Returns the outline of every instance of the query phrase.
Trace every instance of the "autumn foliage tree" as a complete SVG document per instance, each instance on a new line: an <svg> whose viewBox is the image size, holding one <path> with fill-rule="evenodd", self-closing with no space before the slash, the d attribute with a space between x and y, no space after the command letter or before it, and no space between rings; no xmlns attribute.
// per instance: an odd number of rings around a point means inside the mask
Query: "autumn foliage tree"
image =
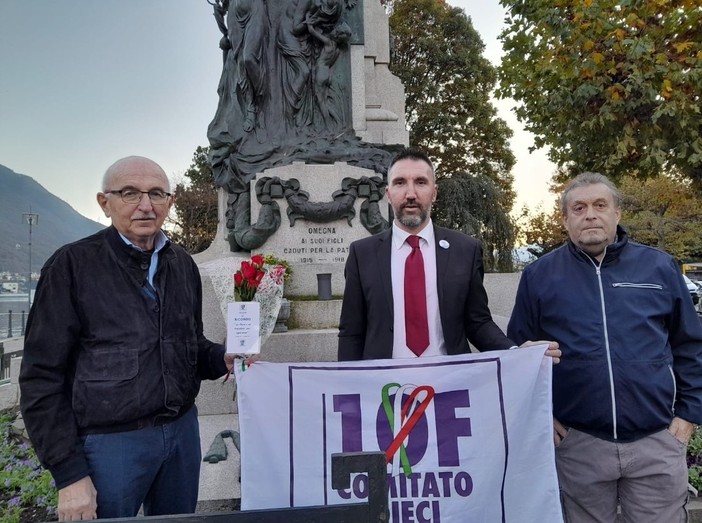
<svg viewBox="0 0 702 523"><path fill-rule="evenodd" d="M499 118L490 98L496 83L496 70L483 54L484 44L463 10L449 5L444 0L396 0L384 3L390 13L391 51L390 70L399 77L405 88L405 117L410 133L410 145L423 149L435 161L439 190L434 216L436 223L461 230L483 240L487 266L491 269L509 270L511 259L514 231L509 215L514 199L512 168L516 160L508 144L513 131Z"/></svg>
<svg viewBox="0 0 702 523"><path fill-rule="evenodd" d="M545 209L541 206L537 207L534 211L530 211L526 206L522 208L518 221L519 225L519 231L528 251L538 258L561 246L567 241L568 237L563 221L562 214L558 203L555 203L550 211Z"/></svg>
<svg viewBox="0 0 702 523"><path fill-rule="evenodd" d="M175 204L169 220L169 234L172 240L179 244L190 253L194 254L202 251L210 245L215 236L218 220L218 211L217 190L214 185L214 179L207 156L208 148L198 146L193 156L192 162L188 169L183 173L188 182L179 182L175 188Z"/></svg>
<svg viewBox="0 0 702 523"><path fill-rule="evenodd" d="M675 170L702 188L702 8L698 0L657 0L645 1L623 0L582 1L556 0L546 1L500 0L508 10L507 27L501 35L505 53L500 70L499 95L518 101L517 118L536 136L535 148L548 146L550 159L563 168L568 166L567 177L586 170L602 172L618 180L628 173L642 179Z"/></svg>
<svg viewBox="0 0 702 523"><path fill-rule="evenodd" d="M666 175L642 182L632 177L624 177L620 186L623 196L622 206L623 210L622 221L632 238L639 242L665 250L681 261L689 261L702 259L702 239L699 224L702 220L702 198L690 188L690 182L675 175Z"/></svg>
<svg viewBox="0 0 702 523"><path fill-rule="evenodd" d="M691 188L691 182L680 175L663 175L643 181L633 176L624 176L618 183L622 199L621 203L622 213L620 222L634 241L664 250L682 261L694 261L702 259L702 236L700 232L699 224L702 220L702 197ZM562 245L567 239L567 233L564 226L559 203L555 203L550 211L539 208L531 213L527 207L523 208L518 221L521 238L527 244L529 252L539 257ZM551 188L551 193L560 194L564 188L564 184L554 184Z"/></svg>

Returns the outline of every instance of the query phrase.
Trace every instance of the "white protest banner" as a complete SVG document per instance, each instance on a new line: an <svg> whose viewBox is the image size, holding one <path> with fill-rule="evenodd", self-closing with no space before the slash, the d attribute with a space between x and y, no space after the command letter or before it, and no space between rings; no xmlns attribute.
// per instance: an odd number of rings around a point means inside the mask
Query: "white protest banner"
<svg viewBox="0 0 702 523"><path fill-rule="evenodd" d="M545 346L524 349L432 358L349 362L273 364L259 361L243 372L237 366L238 400L241 447L242 510L363 502L367 496L367 476L355 475L348 490L331 489L331 454L341 452L384 451L388 458L388 491L392 523L540 522L562 522L554 455L551 407L551 359L543 356Z"/></svg>

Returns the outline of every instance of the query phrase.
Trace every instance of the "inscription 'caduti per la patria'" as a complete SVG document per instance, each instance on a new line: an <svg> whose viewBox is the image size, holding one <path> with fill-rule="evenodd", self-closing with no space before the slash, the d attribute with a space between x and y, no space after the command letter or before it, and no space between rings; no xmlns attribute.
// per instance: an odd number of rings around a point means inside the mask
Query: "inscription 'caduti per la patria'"
<svg viewBox="0 0 702 523"><path fill-rule="evenodd" d="M299 262L345 262L346 256L349 250L347 239L337 235L336 227L324 226L318 227L308 227L306 237L300 238L298 246L289 246L283 248L283 254L287 256L300 255ZM316 259L304 257L314 255Z"/></svg>

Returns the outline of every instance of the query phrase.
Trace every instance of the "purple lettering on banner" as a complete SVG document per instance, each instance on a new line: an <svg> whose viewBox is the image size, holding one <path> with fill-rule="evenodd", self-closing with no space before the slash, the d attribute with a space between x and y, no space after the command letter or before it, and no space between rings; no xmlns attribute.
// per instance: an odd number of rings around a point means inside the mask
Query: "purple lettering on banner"
<svg viewBox="0 0 702 523"><path fill-rule="evenodd" d="M426 412L420 416L417 422L409 433L405 446L410 465L413 466L420 462L426 452L428 444L428 423L426 417ZM391 444L395 437L391 429L385 410L382 405L379 405L376 420L377 441L380 449L387 449ZM392 404L396 395L391 395L389 399ZM403 404L409 397L409 395L403 395ZM395 412L394 416L401 416L401 412Z"/></svg>
<svg viewBox="0 0 702 523"><path fill-rule="evenodd" d="M360 474L354 477L352 487L353 485L353 492L355 497L359 499L364 499L368 497L368 476L364 474Z"/></svg>
<svg viewBox="0 0 702 523"><path fill-rule="evenodd" d="M337 492L339 496L343 499L347 500L351 499L351 492L349 488L349 490L343 489L337 489Z"/></svg>
<svg viewBox="0 0 702 523"><path fill-rule="evenodd" d="M442 481L442 486L445 497L450 497L451 487L451 480L453 477L453 473L449 471L438 472L439 477Z"/></svg>
<svg viewBox="0 0 702 523"><path fill-rule="evenodd" d="M414 501L391 501L390 508L391 520L395 523L440 523L440 502L437 500L431 501L421 501L414 507ZM427 516L427 511L431 512Z"/></svg>
<svg viewBox="0 0 702 523"><path fill-rule="evenodd" d="M362 429L361 406L360 394L348 394L346 395L333 395L333 402L334 412L341 413L342 448L342 452L362 452Z"/></svg>
<svg viewBox="0 0 702 523"><path fill-rule="evenodd" d="M394 476L392 474L388 474L387 476L387 480L389 495L390 498L396 498L398 497L397 486Z"/></svg>
<svg viewBox="0 0 702 523"><path fill-rule="evenodd" d="M466 472L458 472L455 477L454 482L454 489L459 496L464 497L469 496L472 492L473 488L473 484L472 477Z"/></svg>
<svg viewBox="0 0 702 523"><path fill-rule="evenodd" d="M431 506L429 501L423 501L418 503L415 510L416 517L418 523L432 523L432 518L431 516L427 518L424 514L426 508L431 510Z"/></svg>
<svg viewBox="0 0 702 523"><path fill-rule="evenodd" d="M415 523L414 514L414 501L402 501L401 504L402 523Z"/></svg>
<svg viewBox="0 0 702 523"><path fill-rule="evenodd" d="M440 497L439 487L438 486L435 475L431 472L427 472L425 475L423 487L421 497L425 498L430 497Z"/></svg>
<svg viewBox="0 0 702 523"><path fill-rule="evenodd" d="M460 466L458 443L458 437L468 437L472 435L470 418L456 418L456 408L470 407L469 390L457 390L435 394L434 399L434 406L436 415L437 449L439 466L446 467Z"/></svg>
<svg viewBox="0 0 702 523"><path fill-rule="evenodd" d="M454 480L454 473L450 471L446 471L438 473L429 471L422 473L413 473L409 476L406 476L402 473L395 475L388 474L387 476L389 498L448 498L452 496L452 480ZM461 479L462 483L459 487L465 490L472 490L472 481L467 473L461 472L468 477ZM437 480L437 474L442 481Z"/></svg>
<svg viewBox="0 0 702 523"><path fill-rule="evenodd" d="M408 478L410 482L410 497L419 497L419 487L418 483L421 478L421 474L417 473L411 473Z"/></svg>
<svg viewBox="0 0 702 523"><path fill-rule="evenodd" d="M406 476L403 474L399 474L401 475L395 476L398 478L400 494L400 497L403 498L407 497L407 489Z"/></svg>

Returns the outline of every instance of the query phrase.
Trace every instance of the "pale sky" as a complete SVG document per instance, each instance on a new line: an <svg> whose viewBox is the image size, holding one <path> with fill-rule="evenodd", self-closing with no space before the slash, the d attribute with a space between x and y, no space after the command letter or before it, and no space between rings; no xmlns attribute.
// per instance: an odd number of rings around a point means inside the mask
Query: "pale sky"
<svg viewBox="0 0 702 523"><path fill-rule="evenodd" d="M218 102L216 90L223 61L218 45L220 35L209 4L203 0L0 0L0 164L33 178L88 218L106 223L94 199L104 170L116 159L133 154L150 157L159 163L173 180L187 170L197 145L208 145L206 132ZM523 130L509 109L511 103L496 102L501 116L515 132L511 144L518 161L514 169L517 211L526 203L533 208L542 201L550 205L552 198L546 188L554 169L543 150L528 154L533 138ZM464 8L486 45L485 55L497 65L502 49L498 39L505 13L497 0L449 0L450 4Z"/></svg>

